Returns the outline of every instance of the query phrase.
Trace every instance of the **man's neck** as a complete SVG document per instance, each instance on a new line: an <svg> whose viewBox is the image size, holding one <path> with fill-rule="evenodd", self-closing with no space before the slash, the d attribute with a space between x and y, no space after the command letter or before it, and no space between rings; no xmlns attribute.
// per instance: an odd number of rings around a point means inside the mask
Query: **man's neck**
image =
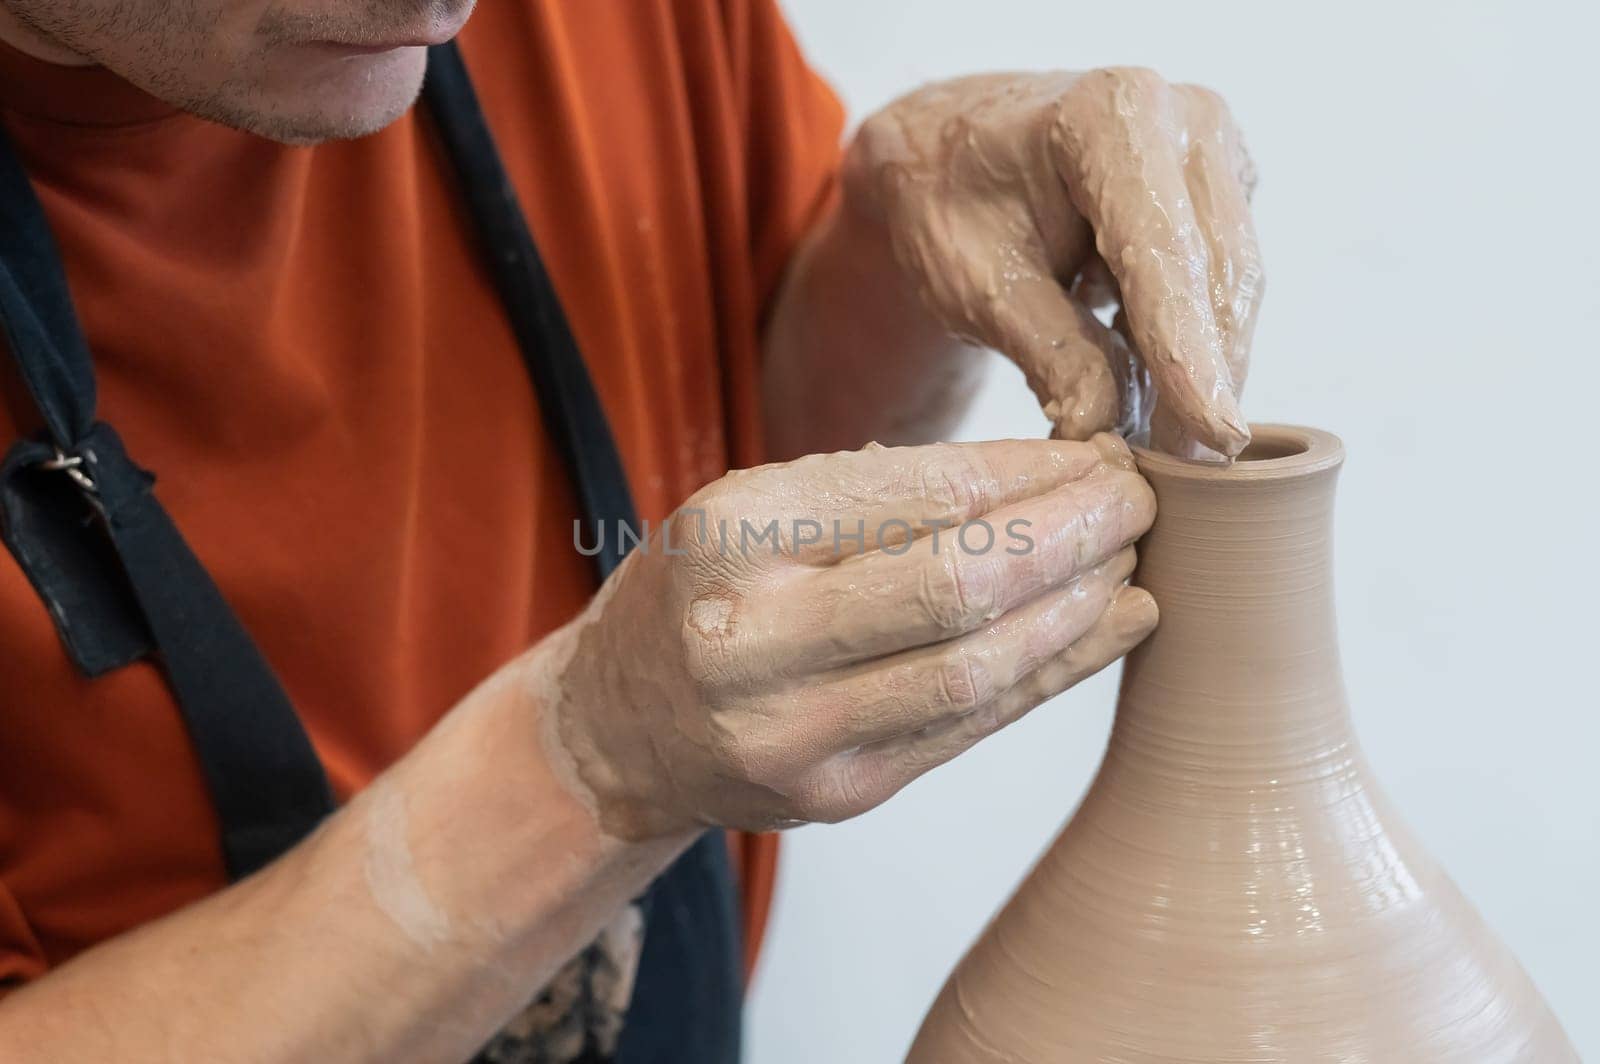
<svg viewBox="0 0 1600 1064"><path fill-rule="evenodd" d="M18 19L4 3L0 0L0 41L31 57L52 63L75 66L85 66L94 65L92 60L71 50L31 28Z"/></svg>

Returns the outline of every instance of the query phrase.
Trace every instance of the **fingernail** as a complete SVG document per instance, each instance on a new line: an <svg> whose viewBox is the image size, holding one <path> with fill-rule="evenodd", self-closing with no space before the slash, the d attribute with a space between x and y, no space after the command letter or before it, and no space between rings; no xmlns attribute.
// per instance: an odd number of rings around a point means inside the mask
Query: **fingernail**
<svg viewBox="0 0 1600 1064"><path fill-rule="evenodd" d="M1234 397L1229 392L1220 397L1214 416L1222 429L1218 434L1218 443L1222 444L1222 452L1231 457L1241 452L1250 441L1251 434Z"/></svg>
<svg viewBox="0 0 1600 1064"><path fill-rule="evenodd" d="M1130 639L1140 641L1157 627L1159 620L1159 610L1153 597L1145 590L1135 587L1124 587L1118 593L1112 604L1118 615L1118 628Z"/></svg>
<svg viewBox="0 0 1600 1064"><path fill-rule="evenodd" d="M1111 433L1098 433L1089 440L1106 463L1122 469L1132 471L1136 469L1136 464L1130 449L1123 439Z"/></svg>

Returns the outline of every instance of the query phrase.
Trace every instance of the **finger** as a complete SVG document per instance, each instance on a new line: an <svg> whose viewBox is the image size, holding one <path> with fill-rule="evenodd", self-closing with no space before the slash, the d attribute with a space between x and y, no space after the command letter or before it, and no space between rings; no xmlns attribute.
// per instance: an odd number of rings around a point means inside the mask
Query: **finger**
<svg viewBox="0 0 1600 1064"><path fill-rule="evenodd" d="M1236 400L1243 392L1256 318L1265 283L1248 200L1251 166L1219 96L1196 86L1180 86L1177 91L1186 99L1191 139L1186 164L1186 176L1199 228L1206 246L1212 305ZM1182 419L1180 412L1159 400L1150 425L1150 445L1158 450L1194 460L1224 461L1229 457L1208 447Z"/></svg>
<svg viewBox="0 0 1600 1064"><path fill-rule="evenodd" d="M1058 587L1127 547L1148 528L1156 513L1153 492L1136 472L1109 464L1096 474L997 511L963 529L855 558L825 569L808 571L778 594L765 596L752 603L748 626L781 647L784 671L799 676L953 638L984 626L1042 592Z"/></svg>
<svg viewBox="0 0 1600 1064"><path fill-rule="evenodd" d="M1121 589L1093 628L1079 640L1034 671L1000 697L969 714L928 727L920 732L883 742L831 760L809 786L808 807L818 820L842 820L881 804L923 773L961 754L982 739L1025 715L1028 711L1072 687L1126 654L1155 628L1158 616L1154 601L1144 590L1130 587Z"/></svg>
<svg viewBox="0 0 1600 1064"><path fill-rule="evenodd" d="M1255 171L1224 101L1215 92L1188 84L1177 89L1187 102L1190 143L1186 171L1197 223L1207 247L1212 308L1231 374L1235 398L1241 397L1247 374L1249 351L1264 287L1264 274L1249 201Z"/></svg>
<svg viewBox="0 0 1600 1064"><path fill-rule="evenodd" d="M1134 570L1136 554L1131 546L1068 583L1014 609L990 625L954 639L850 666L806 687L794 711L815 732L818 722L827 722L819 743L832 752L848 751L923 729L934 723L965 716L996 699L1087 633Z"/></svg>
<svg viewBox="0 0 1600 1064"><path fill-rule="evenodd" d="M1018 366L1051 422L1053 438L1082 440L1116 426L1120 398L1114 368L1121 357L1120 341L1095 318L1089 305L1070 297L1057 276L1053 262L1079 261L1086 251L1090 235L1087 225L1069 211L1064 197L1056 196L1036 204L1031 216L1025 219L1002 212L971 209L953 214L973 236L963 241L942 241L976 250L958 256L922 254L920 273L930 276L930 305L947 308L946 315L960 334L973 342L999 350ZM1056 223L1039 217L1041 212L1063 215ZM1046 247L1045 229L1052 233L1051 248Z"/></svg>
<svg viewBox="0 0 1600 1064"><path fill-rule="evenodd" d="M1111 331L1111 345L1115 351L1111 367L1117 383L1120 400L1116 434L1125 438L1131 438L1148 430L1154 391L1130 332L1120 290L1113 274L1100 255L1091 253L1074 284L1071 294L1078 302L1099 312L1109 309L1114 310Z"/></svg>
<svg viewBox="0 0 1600 1064"><path fill-rule="evenodd" d="M797 461L755 470L742 504L751 513L720 516L736 546L743 531L741 521L759 529L774 523L791 559L812 565L827 565L887 548L904 548L911 540L972 521L1095 474L1108 464L1133 469L1131 456L1119 440L1107 437L1096 441L1014 440L888 448L872 445L862 451L808 456Z"/></svg>
<svg viewBox="0 0 1600 1064"><path fill-rule="evenodd" d="M1165 404L1208 446L1228 455L1239 453L1250 438L1232 392L1232 381L1208 292L1207 252L1196 223L1176 146L1183 135L1178 99L1158 76L1143 70L1117 69L1091 72L1065 99L1051 132L1058 171L1074 204L1095 230L1097 249L1118 279L1135 339Z"/></svg>
<svg viewBox="0 0 1600 1064"><path fill-rule="evenodd" d="M980 339L1007 355L1020 369L1053 426L1054 438L1082 440L1115 427L1120 409L1120 394L1114 366L1126 356L1117 337L1098 321L1088 306L1071 297L1058 281L1046 273L1028 273L1008 282L1005 298L991 303L981 322Z"/></svg>

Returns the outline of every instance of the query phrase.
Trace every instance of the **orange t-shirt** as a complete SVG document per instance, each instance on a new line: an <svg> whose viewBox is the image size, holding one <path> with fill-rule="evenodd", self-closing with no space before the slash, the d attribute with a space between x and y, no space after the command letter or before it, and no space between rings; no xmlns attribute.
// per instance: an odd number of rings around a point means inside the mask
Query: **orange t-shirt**
<svg viewBox="0 0 1600 1064"><path fill-rule="evenodd" d="M100 416L116 427L134 460L157 474L156 492L281 678L343 798L407 751L477 681L580 610L595 589L592 563L573 549L574 493L542 426L522 359L479 259L446 162L417 110L373 137L306 148L285 147L175 112L103 70L49 66L6 49L0 57L0 115L29 170L55 234L99 374ZM490 124L615 430L641 516L656 519L725 469L759 462L758 328L790 252L829 194L843 119L836 99L806 65L770 0L500 0L482 5L460 40ZM0 551L0 989L225 885L216 820L177 709L157 669L141 662L91 681L75 673L40 600L8 552ZM741 840L748 929L758 934L771 883L771 840ZM19 435L14 393L0 407L3 447Z"/></svg>

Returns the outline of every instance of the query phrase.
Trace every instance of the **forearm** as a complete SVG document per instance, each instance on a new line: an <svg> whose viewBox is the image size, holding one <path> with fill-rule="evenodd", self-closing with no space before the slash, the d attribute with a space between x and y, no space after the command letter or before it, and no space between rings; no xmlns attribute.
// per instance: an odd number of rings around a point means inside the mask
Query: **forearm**
<svg viewBox="0 0 1600 1064"><path fill-rule="evenodd" d="M572 796L549 755L537 710L544 644L466 697L417 748L289 854L253 877L168 917L98 946L0 1002L0 1059L39 1061L437 1061L458 1064L469 1057L688 842L687 838L628 845L601 834L589 810Z"/></svg>
<svg viewBox="0 0 1600 1064"><path fill-rule="evenodd" d="M984 357L982 350L963 343L932 317L896 262L883 221L850 201L848 194L820 221L794 256L764 337L763 399L771 460L786 460L803 454L857 448L872 440L888 445L925 443L947 438L966 409Z"/></svg>

